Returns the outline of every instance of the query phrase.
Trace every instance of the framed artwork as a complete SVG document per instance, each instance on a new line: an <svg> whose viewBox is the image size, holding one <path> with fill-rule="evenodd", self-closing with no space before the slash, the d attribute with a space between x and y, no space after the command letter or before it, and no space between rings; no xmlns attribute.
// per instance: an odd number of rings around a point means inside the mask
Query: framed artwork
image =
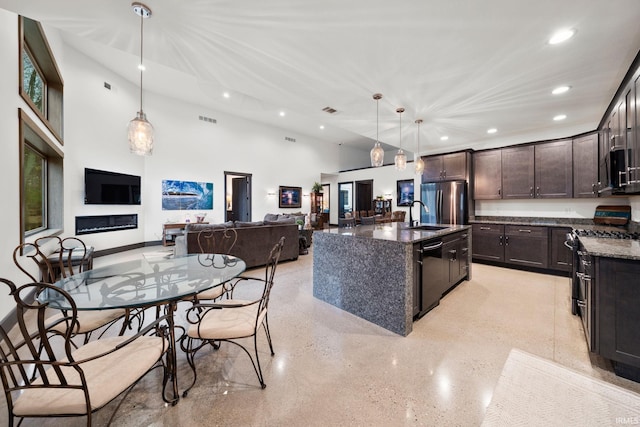
<svg viewBox="0 0 640 427"><path fill-rule="evenodd" d="M162 210L209 210L213 209L213 183L172 180L162 180Z"/></svg>
<svg viewBox="0 0 640 427"><path fill-rule="evenodd" d="M413 178L408 180L397 180L397 206L409 206L413 203L414 199L414 182Z"/></svg>
<svg viewBox="0 0 640 427"><path fill-rule="evenodd" d="M279 186L279 208L301 208L301 197L302 187L297 187Z"/></svg>

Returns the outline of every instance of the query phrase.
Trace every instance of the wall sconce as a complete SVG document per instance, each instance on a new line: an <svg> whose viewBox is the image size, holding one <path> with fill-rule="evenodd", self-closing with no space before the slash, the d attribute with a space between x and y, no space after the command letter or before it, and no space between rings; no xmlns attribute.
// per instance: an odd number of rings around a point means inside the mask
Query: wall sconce
<svg viewBox="0 0 640 427"><path fill-rule="evenodd" d="M275 192L271 191L268 191L267 194L268 197L273 197L275 196Z"/></svg>

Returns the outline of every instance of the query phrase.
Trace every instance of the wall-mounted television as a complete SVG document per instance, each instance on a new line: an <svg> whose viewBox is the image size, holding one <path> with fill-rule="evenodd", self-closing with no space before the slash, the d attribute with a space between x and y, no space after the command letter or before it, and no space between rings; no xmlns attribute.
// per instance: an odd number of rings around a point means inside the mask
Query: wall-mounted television
<svg viewBox="0 0 640 427"><path fill-rule="evenodd" d="M141 177L138 176L100 170L85 168L85 204L108 204L137 205L141 205Z"/></svg>

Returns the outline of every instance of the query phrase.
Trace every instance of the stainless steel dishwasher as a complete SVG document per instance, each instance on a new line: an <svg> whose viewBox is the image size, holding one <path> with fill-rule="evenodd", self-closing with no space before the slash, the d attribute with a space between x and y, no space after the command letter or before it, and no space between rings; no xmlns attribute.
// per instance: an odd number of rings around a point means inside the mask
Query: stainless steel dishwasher
<svg viewBox="0 0 640 427"><path fill-rule="evenodd" d="M443 244L442 240L429 240L421 243L418 252L419 256L417 260L419 273L418 284L420 306L417 317L421 317L434 307L438 305L441 297L441 291L446 285L448 281L448 274L449 262L443 253Z"/></svg>

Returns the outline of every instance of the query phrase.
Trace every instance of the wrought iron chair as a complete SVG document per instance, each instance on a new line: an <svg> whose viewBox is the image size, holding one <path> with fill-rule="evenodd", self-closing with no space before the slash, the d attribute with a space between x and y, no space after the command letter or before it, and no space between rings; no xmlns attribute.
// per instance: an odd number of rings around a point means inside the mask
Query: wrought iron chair
<svg viewBox="0 0 640 427"><path fill-rule="evenodd" d="M270 252L266 267L264 279L249 277L240 277L235 281L229 291L230 297L217 303L207 304L196 304L187 311L186 318L190 325L186 333L181 340L181 347L185 351L188 362L194 374L193 382L184 392L182 396L186 396L190 389L195 385L197 377L195 360L197 352L202 348L216 342L228 342L237 345L249 356L262 388L266 387L260 364L257 343L257 336L260 326L264 328L272 357L274 353L268 323L267 312L271 290L273 286L276 269L285 240L283 236ZM239 288L239 284L257 282L261 283L261 296L255 300L235 299L234 294ZM253 338L255 354L255 361L250 352L241 344L236 341L245 338Z"/></svg>
<svg viewBox="0 0 640 427"><path fill-rule="evenodd" d="M229 255L237 241L237 232L235 229L226 227L222 229L207 228L198 232L197 240L201 256L199 259L202 264L209 265L215 269L215 264L213 258L213 254L222 254ZM221 283L190 298L195 304L201 301L214 301L224 295L227 290L227 283Z"/></svg>
<svg viewBox="0 0 640 427"><path fill-rule="evenodd" d="M20 418L19 424L26 418L86 416L88 427L92 421L92 413L100 409L123 393L127 394L131 389L147 372L156 367L164 367L163 383L168 382L168 373L161 360L170 346L166 334L166 317L160 317L133 336L115 336L93 341L78 348L71 342L79 326L78 312L72 297L64 291L52 285L44 283L30 283L17 288L10 280L0 279L2 283L8 286L16 304L16 325L9 331L0 325L0 376L2 380L8 413L8 425L13 426L16 418ZM53 320L46 312L58 305L72 308L62 311ZM48 303L39 303L45 295Z"/></svg>
<svg viewBox="0 0 640 427"><path fill-rule="evenodd" d="M42 276L41 281L47 283L54 283L59 279L71 276L92 267L92 261L88 258L89 251L84 243L80 239L73 237L62 239L57 236L47 236L38 239L32 243L24 243L16 247L13 253L13 259L16 266L34 282L38 281L27 269L23 263L29 258L36 263ZM131 315L129 310L123 309L109 309L103 310L79 311L78 316L78 323L75 335L84 335L83 345L88 343L93 332L100 330L99 338L110 328L122 320L120 334L124 333L125 329L131 326ZM42 249L51 242L58 248L52 254L46 255ZM51 321L58 317L64 316L63 312L54 315ZM81 286L77 289L81 291Z"/></svg>

